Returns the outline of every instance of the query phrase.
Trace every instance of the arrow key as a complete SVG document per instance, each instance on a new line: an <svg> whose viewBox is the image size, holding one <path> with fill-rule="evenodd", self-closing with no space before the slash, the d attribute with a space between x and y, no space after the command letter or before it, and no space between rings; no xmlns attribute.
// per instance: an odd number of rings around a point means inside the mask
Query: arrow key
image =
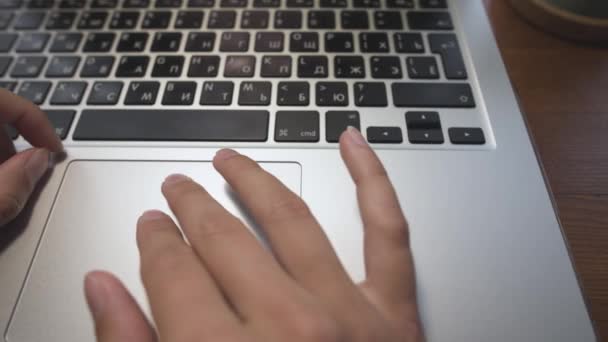
<svg viewBox="0 0 608 342"><path fill-rule="evenodd" d="M481 145L485 144L485 139L484 134L481 128L449 128L448 132L450 139L453 144L462 144Z"/></svg>
<svg viewBox="0 0 608 342"><path fill-rule="evenodd" d="M367 127L367 138L370 143L393 144L398 144L403 142L402 132L399 127Z"/></svg>
<svg viewBox="0 0 608 342"><path fill-rule="evenodd" d="M439 129L427 129L429 130L421 129L415 129L413 130L408 130L408 136L410 143L415 144L444 144L444 139L442 131Z"/></svg>

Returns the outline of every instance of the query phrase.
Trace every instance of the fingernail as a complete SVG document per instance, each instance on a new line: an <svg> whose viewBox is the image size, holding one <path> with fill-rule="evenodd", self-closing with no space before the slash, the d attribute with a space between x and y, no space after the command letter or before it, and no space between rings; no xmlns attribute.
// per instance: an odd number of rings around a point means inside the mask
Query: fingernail
<svg viewBox="0 0 608 342"><path fill-rule="evenodd" d="M239 153L231 149L221 149L223 150L219 150L216 154L215 159L221 160L225 160L235 156L238 155L239 155Z"/></svg>
<svg viewBox="0 0 608 342"><path fill-rule="evenodd" d="M184 175L180 174L173 174L169 176L164 180L164 184L174 184L186 181L188 181L192 180L188 177Z"/></svg>
<svg viewBox="0 0 608 342"><path fill-rule="evenodd" d="M147 211L146 211L140 216L139 221L144 221L142 222L149 221L153 221L161 219L165 217L165 215L162 211L156 210L149 210Z"/></svg>
<svg viewBox="0 0 608 342"><path fill-rule="evenodd" d="M43 149L39 149L32 153L32 154L25 164L25 170L26 174L29 178L32 184L37 183L49 168L49 152Z"/></svg>
<svg viewBox="0 0 608 342"><path fill-rule="evenodd" d="M358 129L352 126L348 126L347 128L347 132L352 141L356 144L360 146L368 146L368 145L365 139Z"/></svg>
<svg viewBox="0 0 608 342"><path fill-rule="evenodd" d="M99 279L95 272L91 272L86 275L85 279L86 297L91 313L96 320L102 317L105 308L105 304L107 301L107 292L102 280Z"/></svg>

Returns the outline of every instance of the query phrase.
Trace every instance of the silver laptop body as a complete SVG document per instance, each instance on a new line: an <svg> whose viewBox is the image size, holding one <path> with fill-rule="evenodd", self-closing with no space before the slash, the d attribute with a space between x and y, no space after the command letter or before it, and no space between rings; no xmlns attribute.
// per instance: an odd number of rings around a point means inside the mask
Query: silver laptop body
<svg viewBox="0 0 608 342"><path fill-rule="evenodd" d="M323 226L354 280L363 280L362 229L353 186L331 135L348 124L359 125L385 164L409 221L417 274L420 308L428 341L522 341L581 342L597 340L546 183L494 39L482 2L470 0L450 1L447 9L422 7L442 6L442 1L364 0L311 1L282 0L275 9L273 0L244 2L216 0L212 8L188 8L189 0L180 1L182 8L156 9L153 1L144 9L128 9L140 13L132 29L110 28L116 11L124 11L121 0L115 9L60 9L60 0L50 9L13 9L11 22L0 34L17 34L13 47L0 54L13 60L0 80L16 92L31 96L29 82L52 82L40 105L51 114L67 148L67 158L57 165L20 218L0 231L0 335L7 342L94 341L94 332L82 290L84 273L94 269L110 270L120 277L142 305L148 308L139 275L135 233L136 218L144 209L168 209L159 190L164 177L175 172L185 173L200 182L224 205L256 229L209 162L220 147L232 147L258 161L303 197ZM264 56L291 56L289 75L262 77ZM55 56L81 57L71 77L61 78L47 73ZM203 82L234 82L230 105L207 104L227 97L212 98ZM117 51L126 32L147 32L151 36L140 52ZM86 76L83 71L91 57L116 57L105 76ZM176 28L180 10L203 11L201 30ZM75 51L55 50L59 33L80 33L84 36ZM38 28L17 29L14 22L27 11L39 11L45 17ZM20 56L47 57L38 75L17 70ZM172 13L166 28L142 29L143 21L162 19L146 17L148 11L167 11ZM203 43L192 51L187 44L191 32L216 32L210 52ZM33 32L49 32L48 42L40 51L19 40ZM352 50L341 40L336 52L329 51L328 33L353 33ZM149 65L139 78L137 67L121 66L123 56L149 57ZM283 48L256 41L258 32L284 33ZM211 11L236 11L235 28L206 29L213 19L220 27L228 19ZM195 56L219 56L218 70L196 69ZM290 100L282 82L303 82L309 84L307 99L292 91ZM158 56L184 57L181 71L164 68ZM284 28L293 17L275 17L282 10L302 13L301 28ZM84 12L108 12L108 18L95 17L85 24L99 29L77 29ZM309 18L312 10L334 12L335 28L318 27L329 15ZM155 98L138 91L136 82L158 82L159 88ZM319 32L316 49L312 41L299 47L294 33ZM73 11L78 15L71 26L62 29L56 12ZM244 23L247 10L267 11L267 29L244 28L263 24L264 14ZM184 33L177 47L155 34L163 31ZM248 44L228 39L224 33L249 32ZM91 32L116 34L106 52L103 36L91 37ZM96 87L95 82L122 82L122 89L110 88ZM303 64L320 61L300 57L327 57L327 63L308 68ZM385 59L371 60L377 57L397 57L399 75ZM354 60L338 58L363 56L364 78ZM243 56L254 57L253 71L243 68ZM369 29L359 27L361 11L369 17ZM126 104L129 93L136 94L143 103ZM192 93L178 82L196 82ZM399 29L394 15L378 11L396 12L404 28ZM212 73L190 77L190 69ZM17 147L27 148L23 138L16 138ZM53 111L74 112L67 118ZM279 67L264 73L288 71ZM459 50L463 65L452 52ZM416 35L422 38L422 46L416 45ZM363 36L367 32L386 34ZM247 123L230 125L231 120Z"/></svg>

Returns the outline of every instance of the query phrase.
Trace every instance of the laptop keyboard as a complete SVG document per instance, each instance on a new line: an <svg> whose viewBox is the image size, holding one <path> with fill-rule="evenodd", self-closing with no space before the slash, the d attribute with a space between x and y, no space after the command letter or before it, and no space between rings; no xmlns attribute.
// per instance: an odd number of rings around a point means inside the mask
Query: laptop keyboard
<svg viewBox="0 0 608 342"><path fill-rule="evenodd" d="M218 142L335 147L341 132L348 126L359 127L370 142L399 148L428 147L453 147L486 144L489 129L485 116L481 111L449 6L447 0L0 0L0 85L37 104L46 112L61 138L74 145L88 141L120 142L157 141ZM14 129L6 127L12 139L19 137Z"/></svg>

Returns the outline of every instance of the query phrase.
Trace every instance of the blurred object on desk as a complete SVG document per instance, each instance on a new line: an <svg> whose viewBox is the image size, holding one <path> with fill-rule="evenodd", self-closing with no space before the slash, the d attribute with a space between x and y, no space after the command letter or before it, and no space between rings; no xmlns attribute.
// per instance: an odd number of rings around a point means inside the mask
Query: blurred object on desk
<svg viewBox="0 0 608 342"><path fill-rule="evenodd" d="M580 41L594 43L608 43L608 0L509 0L517 11L535 25L545 30L563 37Z"/></svg>

